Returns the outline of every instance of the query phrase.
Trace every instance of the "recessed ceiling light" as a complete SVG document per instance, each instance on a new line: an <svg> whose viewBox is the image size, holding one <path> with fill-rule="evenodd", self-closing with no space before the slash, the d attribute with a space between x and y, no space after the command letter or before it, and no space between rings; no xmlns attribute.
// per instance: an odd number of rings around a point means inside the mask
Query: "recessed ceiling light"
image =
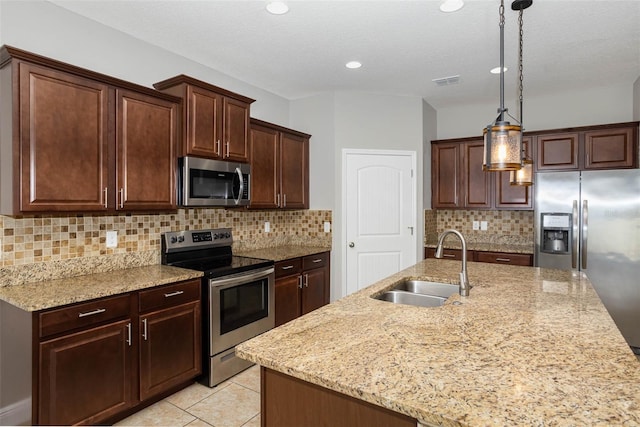
<svg viewBox="0 0 640 427"><path fill-rule="evenodd" d="M462 0L444 0L440 2L440 7L439 7L441 11L446 13L453 12L460 10L464 5L464 1Z"/></svg>
<svg viewBox="0 0 640 427"><path fill-rule="evenodd" d="M273 2L269 2L266 6L266 10L272 14L277 15L281 15L287 13L289 10L288 6L283 2L281 1L271 1Z"/></svg>
<svg viewBox="0 0 640 427"><path fill-rule="evenodd" d="M346 67L350 69L356 69L362 67L362 65L360 62L356 61L350 61L345 64Z"/></svg>
<svg viewBox="0 0 640 427"><path fill-rule="evenodd" d="M500 67L496 67L492 69L491 68L490 73L495 74L500 74ZM509 68L505 67L503 69L504 72L508 71L508 69Z"/></svg>

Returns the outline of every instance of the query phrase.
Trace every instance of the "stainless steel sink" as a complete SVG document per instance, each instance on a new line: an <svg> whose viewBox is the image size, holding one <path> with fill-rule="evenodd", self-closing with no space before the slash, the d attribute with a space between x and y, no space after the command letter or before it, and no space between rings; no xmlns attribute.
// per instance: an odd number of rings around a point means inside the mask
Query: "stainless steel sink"
<svg viewBox="0 0 640 427"><path fill-rule="evenodd" d="M413 293L405 291L392 290L383 293L375 298L379 300L400 304L405 304L424 307L437 307L441 306L446 302L446 298L435 296Z"/></svg>
<svg viewBox="0 0 640 427"><path fill-rule="evenodd" d="M443 305L448 297L459 292L459 286L457 285L435 282L416 280L407 280L399 283L389 290L373 298L394 303L411 305L425 307L438 307Z"/></svg>

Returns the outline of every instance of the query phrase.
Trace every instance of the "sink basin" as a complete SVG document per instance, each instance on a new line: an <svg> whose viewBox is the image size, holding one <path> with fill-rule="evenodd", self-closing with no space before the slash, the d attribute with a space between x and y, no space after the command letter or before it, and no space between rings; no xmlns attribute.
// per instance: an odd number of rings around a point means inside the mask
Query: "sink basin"
<svg viewBox="0 0 640 427"><path fill-rule="evenodd" d="M406 280L395 285L392 289L381 294L375 297L375 299L401 304L405 304L424 307L438 307L443 305L448 297L459 292L459 286L457 285L435 282L416 280Z"/></svg>
<svg viewBox="0 0 640 427"><path fill-rule="evenodd" d="M406 291L412 293L421 294L446 298L459 292L459 285L417 280L407 280L398 284L391 289L395 290Z"/></svg>
<svg viewBox="0 0 640 427"><path fill-rule="evenodd" d="M400 304L405 304L424 307L437 307L442 306L445 302L447 298L436 296L413 293L405 291L392 290L383 293L375 298L379 300Z"/></svg>

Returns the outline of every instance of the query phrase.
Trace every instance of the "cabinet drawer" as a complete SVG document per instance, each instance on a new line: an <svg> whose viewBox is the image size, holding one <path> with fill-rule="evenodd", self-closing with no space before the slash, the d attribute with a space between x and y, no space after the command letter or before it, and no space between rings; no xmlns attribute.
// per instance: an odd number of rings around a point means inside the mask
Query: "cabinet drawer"
<svg viewBox="0 0 640 427"><path fill-rule="evenodd" d="M460 260L462 259L462 249L443 249L443 259L447 259ZM435 258L435 254L436 248L425 248L425 258ZM467 257L470 262L473 258L473 252L468 250L467 251Z"/></svg>
<svg viewBox="0 0 640 427"><path fill-rule="evenodd" d="M283 261L275 262L275 278L290 276L291 275L300 274L302 270L302 258L294 258Z"/></svg>
<svg viewBox="0 0 640 427"><path fill-rule="evenodd" d="M303 270L308 270L312 269L325 267L327 265L329 257L329 253L327 252L306 256L302 260Z"/></svg>
<svg viewBox="0 0 640 427"><path fill-rule="evenodd" d="M501 252L476 252L476 262L495 263L526 266L533 266L532 255L528 254L500 253Z"/></svg>
<svg viewBox="0 0 640 427"><path fill-rule="evenodd" d="M40 338L56 334L90 326L120 318L127 317L130 315L130 293L116 296L104 298L57 309L50 310L39 314L39 334Z"/></svg>
<svg viewBox="0 0 640 427"><path fill-rule="evenodd" d="M139 292L139 312L145 312L162 308L174 306L193 301L200 300L201 296L201 279L192 280L155 288Z"/></svg>

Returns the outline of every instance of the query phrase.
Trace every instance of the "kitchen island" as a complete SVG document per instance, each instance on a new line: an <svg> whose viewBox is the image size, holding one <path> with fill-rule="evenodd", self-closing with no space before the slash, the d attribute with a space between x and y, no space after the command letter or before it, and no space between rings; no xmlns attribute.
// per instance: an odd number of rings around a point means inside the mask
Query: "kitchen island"
<svg viewBox="0 0 640 427"><path fill-rule="evenodd" d="M262 366L263 378L270 373L282 373L291 378L406 416L426 425L468 426L503 425L640 425L640 365L584 274L537 268L475 263L468 264L469 280L473 287L468 297L451 296L441 308L422 308L371 299L406 278L456 283L460 268L460 261L428 259L331 304L244 343L235 349L238 355ZM270 408L266 405L263 391L263 416L268 421Z"/></svg>

